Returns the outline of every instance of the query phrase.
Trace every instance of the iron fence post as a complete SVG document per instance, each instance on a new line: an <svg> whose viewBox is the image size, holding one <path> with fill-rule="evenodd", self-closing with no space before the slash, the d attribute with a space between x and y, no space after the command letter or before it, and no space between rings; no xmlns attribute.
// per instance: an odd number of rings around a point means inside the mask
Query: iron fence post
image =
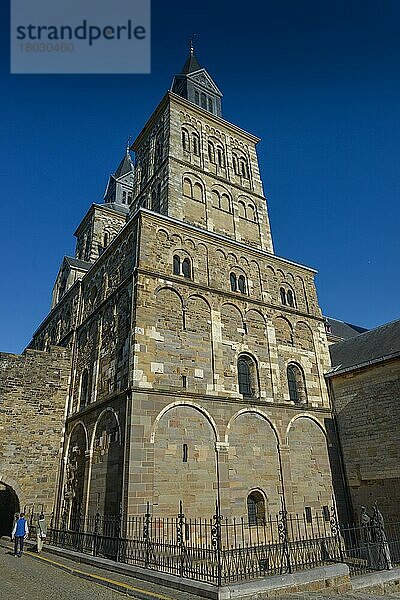
<svg viewBox="0 0 400 600"><path fill-rule="evenodd" d="M180 500L178 519L177 517L177 542L180 554L180 566L179 571L181 577L184 576L185 564L185 545L184 536L185 520L185 516L183 512L183 504Z"/></svg>
<svg viewBox="0 0 400 600"><path fill-rule="evenodd" d="M221 587L222 581L222 574L221 551L221 527L222 517L220 513L220 509L219 504L217 499L216 501L216 511L213 517L214 522L211 530L211 534L212 546L214 549L217 560L217 585Z"/></svg>
<svg viewBox="0 0 400 600"><path fill-rule="evenodd" d="M54 509L51 514L49 532L49 539L48 543L52 543L53 538L54 522Z"/></svg>
<svg viewBox="0 0 400 600"><path fill-rule="evenodd" d="M65 545L66 527L67 525L68 511L66 502L64 502L63 506L61 524L61 543L63 547Z"/></svg>
<svg viewBox="0 0 400 600"><path fill-rule="evenodd" d="M344 563L344 554L342 544L342 540L340 526L337 515L335 503L334 498L332 498L332 506L330 512L330 525L331 533L332 537L336 538L339 550L340 561Z"/></svg>
<svg viewBox="0 0 400 600"><path fill-rule="evenodd" d="M121 540L122 527L123 513L122 503L120 503L119 511L117 519L116 529L115 533L117 541L116 561L119 562L121 559L122 554L121 551L122 538Z"/></svg>
<svg viewBox="0 0 400 600"><path fill-rule="evenodd" d="M149 567L150 557L150 530L151 516L149 508L149 502L147 502L147 506L146 511L144 525L143 530L143 534L145 546L145 567Z"/></svg>
<svg viewBox="0 0 400 600"><path fill-rule="evenodd" d="M98 510L95 515L94 531L93 538L93 556L97 556L98 552L99 529L100 519L100 514Z"/></svg>
<svg viewBox="0 0 400 600"><path fill-rule="evenodd" d="M278 529L278 533L279 537L282 547L282 555L281 560L280 573L292 573L292 568L290 558L288 538L287 513L285 505L283 498L281 498L281 505L282 509L279 512Z"/></svg>

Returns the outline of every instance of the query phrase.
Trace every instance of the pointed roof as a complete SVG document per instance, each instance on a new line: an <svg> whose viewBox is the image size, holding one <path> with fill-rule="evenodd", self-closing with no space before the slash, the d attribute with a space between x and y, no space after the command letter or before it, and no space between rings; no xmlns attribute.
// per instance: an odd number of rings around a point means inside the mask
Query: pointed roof
<svg viewBox="0 0 400 600"><path fill-rule="evenodd" d="M186 61L182 69L181 74L186 75L188 74L202 69L201 65L199 63L194 51L193 47L191 47L189 56Z"/></svg>
<svg viewBox="0 0 400 600"><path fill-rule="evenodd" d="M129 151L129 146L128 148L127 146L125 155L114 174L114 177L117 179L133 171L134 167L132 161Z"/></svg>

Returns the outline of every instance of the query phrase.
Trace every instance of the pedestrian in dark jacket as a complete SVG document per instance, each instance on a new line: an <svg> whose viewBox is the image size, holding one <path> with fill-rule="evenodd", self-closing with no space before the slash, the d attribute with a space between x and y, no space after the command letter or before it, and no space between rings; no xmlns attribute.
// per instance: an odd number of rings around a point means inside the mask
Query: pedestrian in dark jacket
<svg viewBox="0 0 400 600"><path fill-rule="evenodd" d="M24 541L27 537L29 533L28 523L24 517L24 513L20 513L20 517L16 521L13 528L11 537L14 541L14 557L21 557L23 552Z"/></svg>

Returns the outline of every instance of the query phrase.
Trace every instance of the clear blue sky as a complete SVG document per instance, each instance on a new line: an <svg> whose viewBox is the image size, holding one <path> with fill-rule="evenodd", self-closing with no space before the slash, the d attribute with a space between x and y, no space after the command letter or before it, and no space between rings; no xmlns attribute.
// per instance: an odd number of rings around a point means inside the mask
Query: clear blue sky
<svg viewBox="0 0 400 600"><path fill-rule="evenodd" d="M208 69L224 93L224 117L260 136L259 157L277 254L316 268L319 300L325 314L369 328L400 317L399 311L400 131L400 2L396 0L345 0L259 1L237 4L225 0L200 3L154 0L152 7L152 75L94 75L66 76L9 75L8 10L1 2L1 189L2 201L1 222L2 292L0 296L0 351L20 352L30 340L31 335L49 310L52 286L63 256L74 252L73 232L91 203L101 201L108 176L121 158L127 136L137 134L169 86L174 72L180 69L186 57L189 35L197 32L197 53L201 64Z"/></svg>

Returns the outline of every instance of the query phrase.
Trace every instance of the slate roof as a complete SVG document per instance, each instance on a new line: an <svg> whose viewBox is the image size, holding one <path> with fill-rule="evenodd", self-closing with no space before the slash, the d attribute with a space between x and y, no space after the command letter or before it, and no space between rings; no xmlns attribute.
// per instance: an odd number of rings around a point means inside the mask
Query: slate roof
<svg viewBox="0 0 400 600"><path fill-rule="evenodd" d="M187 75L188 74L202 69L202 68L198 61L196 56L195 56L194 52L191 52L182 69L181 74Z"/></svg>
<svg viewBox="0 0 400 600"><path fill-rule="evenodd" d="M344 370L351 370L355 368L395 357L396 355L400 356L400 319L360 334L355 337L334 344L329 347L332 364L332 369L328 374L332 375L336 372Z"/></svg>
<svg viewBox="0 0 400 600"><path fill-rule="evenodd" d="M65 261L71 266L77 268L81 270L88 270L92 265L92 263L84 261L71 257L65 256Z"/></svg>
<svg viewBox="0 0 400 600"><path fill-rule="evenodd" d="M127 148L126 152L115 173L114 172L114 177L117 179L122 176L133 171L134 169L133 165L132 160L129 153L129 149Z"/></svg>
<svg viewBox="0 0 400 600"><path fill-rule="evenodd" d="M331 335L345 340L356 336L369 330L368 329L345 322L329 317L326 318L326 319L330 326L330 333Z"/></svg>

